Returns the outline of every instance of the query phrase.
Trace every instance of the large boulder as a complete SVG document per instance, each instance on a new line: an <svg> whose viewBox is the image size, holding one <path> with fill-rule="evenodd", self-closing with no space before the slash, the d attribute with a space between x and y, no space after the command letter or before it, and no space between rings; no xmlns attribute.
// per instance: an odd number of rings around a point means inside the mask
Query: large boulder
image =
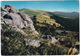
<svg viewBox="0 0 80 56"><path fill-rule="evenodd" d="M30 32L31 30L34 34L35 32L35 35L39 33L35 30L35 29L33 25L33 21L31 20L29 16L22 12L19 12L21 11L14 9L16 8L10 5L5 5L5 8L1 8L1 18L2 22L3 22L8 25L14 26L20 29L25 28L30 28Z"/></svg>

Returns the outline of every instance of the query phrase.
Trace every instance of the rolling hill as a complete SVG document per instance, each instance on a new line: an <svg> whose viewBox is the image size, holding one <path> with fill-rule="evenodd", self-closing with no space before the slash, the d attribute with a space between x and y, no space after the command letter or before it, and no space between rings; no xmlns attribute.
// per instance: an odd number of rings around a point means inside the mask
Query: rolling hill
<svg viewBox="0 0 80 56"><path fill-rule="evenodd" d="M44 23L44 21L47 21L45 23L47 24L51 24L51 25L55 23L55 25L58 24L62 26L67 30L74 31L78 31L79 29L79 22L78 13L76 12L68 13L64 12L66 13L62 12L56 12L58 13L54 12L51 12L38 10L22 9L19 10L27 14L31 17L33 21L35 20L34 17L36 17L36 20L40 23ZM40 25L39 23L38 25ZM54 13L55 13L55 14L54 15ZM62 15L64 16L61 16ZM49 22L50 22L51 23L49 23Z"/></svg>

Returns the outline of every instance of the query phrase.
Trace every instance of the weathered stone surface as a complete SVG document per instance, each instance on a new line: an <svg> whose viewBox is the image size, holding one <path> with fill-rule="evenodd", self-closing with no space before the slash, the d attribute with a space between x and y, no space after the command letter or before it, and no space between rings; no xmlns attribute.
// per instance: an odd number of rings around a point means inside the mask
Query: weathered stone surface
<svg viewBox="0 0 80 56"><path fill-rule="evenodd" d="M53 44L58 43L58 41L55 37L51 37L52 39L51 38L51 43L55 43Z"/></svg>
<svg viewBox="0 0 80 56"><path fill-rule="evenodd" d="M30 31L33 31L34 34L38 34L38 33L35 29L33 25L33 23L29 16L22 12L19 12L19 10L16 10L15 7L14 7L10 5L5 5L5 8L1 8L1 18L2 22L5 22L5 24L15 26L20 29L25 28L30 28Z"/></svg>
<svg viewBox="0 0 80 56"><path fill-rule="evenodd" d="M25 38L24 40L27 47L27 45L28 45L36 47L38 47L42 44L40 44L40 40L32 39Z"/></svg>
<svg viewBox="0 0 80 56"><path fill-rule="evenodd" d="M53 37L50 35L48 35L47 38L51 43L57 43L59 41L54 37Z"/></svg>
<svg viewBox="0 0 80 56"><path fill-rule="evenodd" d="M19 11L15 9L16 8L10 5L5 5L5 9L10 13L17 13Z"/></svg>
<svg viewBox="0 0 80 56"><path fill-rule="evenodd" d="M11 28L10 30L14 31L12 30L14 30L21 33L22 35L26 35L27 37L27 34L22 30L18 28Z"/></svg>

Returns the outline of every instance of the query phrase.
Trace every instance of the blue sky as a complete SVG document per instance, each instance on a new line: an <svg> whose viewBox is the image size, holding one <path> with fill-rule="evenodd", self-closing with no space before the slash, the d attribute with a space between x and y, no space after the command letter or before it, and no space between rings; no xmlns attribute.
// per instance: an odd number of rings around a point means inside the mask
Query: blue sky
<svg viewBox="0 0 80 56"><path fill-rule="evenodd" d="M53 12L56 11L69 12L78 12L79 8L78 5L79 7L78 1L2 1L1 6L3 7L5 7L3 6L7 4L12 5L18 9L27 8L27 9L38 10L44 10Z"/></svg>

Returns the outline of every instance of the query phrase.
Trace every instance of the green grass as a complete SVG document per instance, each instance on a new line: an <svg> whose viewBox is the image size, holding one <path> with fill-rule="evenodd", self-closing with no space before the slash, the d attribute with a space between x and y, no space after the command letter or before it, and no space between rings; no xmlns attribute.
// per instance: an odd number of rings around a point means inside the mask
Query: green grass
<svg viewBox="0 0 80 56"><path fill-rule="evenodd" d="M7 26L5 26L5 28L2 29L2 37L1 38L2 45L1 46L2 55L56 55L57 54L57 55L60 54L61 55L61 54L67 54L68 50L67 48L65 49L65 47L62 47L61 45L58 45L58 46L57 45L56 46L52 44L49 47L48 44L45 42L41 44L41 46L37 48L37 47L33 47L33 46L26 46L24 42L24 38L26 38L26 36L22 35L21 33L15 31L11 31L7 29ZM30 36L27 36L27 37L32 38ZM59 47L59 46L61 46ZM62 50L64 50L62 51ZM4 29L4 30L3 30ZM64 52L63 52L64 51Z"/></svg>
<svg viewBox="0 0 80 56"><path fill-rule="evenodd" d="M26 14L28 14L32 19L34 15L37 15L45 13L45 11L35 10L31 10L23 8L23 9L18 10L21 11L25 13Z"/></svg>

